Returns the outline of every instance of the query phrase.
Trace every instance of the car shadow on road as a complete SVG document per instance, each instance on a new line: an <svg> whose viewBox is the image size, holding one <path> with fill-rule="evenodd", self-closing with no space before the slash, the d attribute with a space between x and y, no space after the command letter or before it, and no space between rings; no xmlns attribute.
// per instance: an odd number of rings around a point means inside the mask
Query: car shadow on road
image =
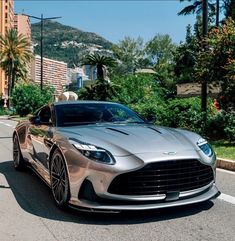
<svg viewBox="0 0 235 241"><path fill-rule="evenodd" d="M127 224L133 224L153 222L165 220L169 220L194 215L209 209L214 205L211 201L199 204L190 205L182 207L178 207L147 211L127 211L116 214L108 213L110 214L93 213L83 212L70 209L65 211L61 211L56 207L49 187L40 180L31 170L27 170L24 172L19 172L15 171L12 161L8 161L0 163L0 173L4 175L7 181L9 186L12 191L17 202L24 211L43 218L60 221L94 225L104 225Z"/></svg>

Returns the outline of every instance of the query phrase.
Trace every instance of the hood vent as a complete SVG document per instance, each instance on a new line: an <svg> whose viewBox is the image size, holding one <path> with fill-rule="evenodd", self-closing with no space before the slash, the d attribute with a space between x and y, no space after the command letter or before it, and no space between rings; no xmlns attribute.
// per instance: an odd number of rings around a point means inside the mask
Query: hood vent
<svg viewBox="0 0 235 241"><path fill-rule="evenodd" d="M109 129L109 130L117 132L125 135L130 135L127 133L117 129L111 128L110 129L109 127L105 129Z"/></svg>
<svg viewBox="0 0 235 241"><path fill-rule="evenodd" d="M155 131L156 132L160 134L163 134L161 132L156 129L152 127L146 127L148 128Z"/></svg>

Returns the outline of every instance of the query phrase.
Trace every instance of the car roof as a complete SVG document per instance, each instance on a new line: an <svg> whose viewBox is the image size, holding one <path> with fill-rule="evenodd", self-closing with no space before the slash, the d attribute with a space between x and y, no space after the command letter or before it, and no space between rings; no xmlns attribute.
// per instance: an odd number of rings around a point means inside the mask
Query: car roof
<svg viewBox="0 0 235 241"><path fill-rule="evenodd" d="M78 104L114 104L121 105L121 104L114 102L102 101L86 100L80 100L76 101L60 101L52 103L55 105L53 106L63 105Z"/></svg>

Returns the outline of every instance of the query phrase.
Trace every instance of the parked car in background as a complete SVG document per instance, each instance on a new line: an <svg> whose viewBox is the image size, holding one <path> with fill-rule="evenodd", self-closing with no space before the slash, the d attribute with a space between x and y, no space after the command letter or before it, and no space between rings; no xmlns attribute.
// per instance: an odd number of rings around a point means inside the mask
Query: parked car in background
<svg viewBox="0 0 235 241"><path fill-rule="evenodd" d="M90 101L65 101L44 106L40 109L27 121L19 123L15 129L13 136L13 153L14 165L17 170L21 170L28 166L32 168L50 186L56 205L61 208L70 206L85 210L102 211L143 210L178 206L206 201L218 196L219 192L215 184L215 176L216 156L208 142L197 134L185 130L156 126L125 106L117 103Z"/></svg>

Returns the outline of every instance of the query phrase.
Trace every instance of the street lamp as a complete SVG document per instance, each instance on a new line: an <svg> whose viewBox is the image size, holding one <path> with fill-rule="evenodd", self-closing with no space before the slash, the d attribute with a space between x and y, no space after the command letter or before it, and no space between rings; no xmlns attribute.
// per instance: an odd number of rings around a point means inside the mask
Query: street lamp
<svg viewBox="0 0 235 241"><path fill-rule="evenodd" d="M48 20L57 19L62 17L54 17L44 18L42 13L41 16L42 17L31 16L33 15L22 14L22 15L32 18L37 19L41 21L41 35L40 42L41 62L41 79L40 83L41 91L43 90L43 21Z"/></svg>

